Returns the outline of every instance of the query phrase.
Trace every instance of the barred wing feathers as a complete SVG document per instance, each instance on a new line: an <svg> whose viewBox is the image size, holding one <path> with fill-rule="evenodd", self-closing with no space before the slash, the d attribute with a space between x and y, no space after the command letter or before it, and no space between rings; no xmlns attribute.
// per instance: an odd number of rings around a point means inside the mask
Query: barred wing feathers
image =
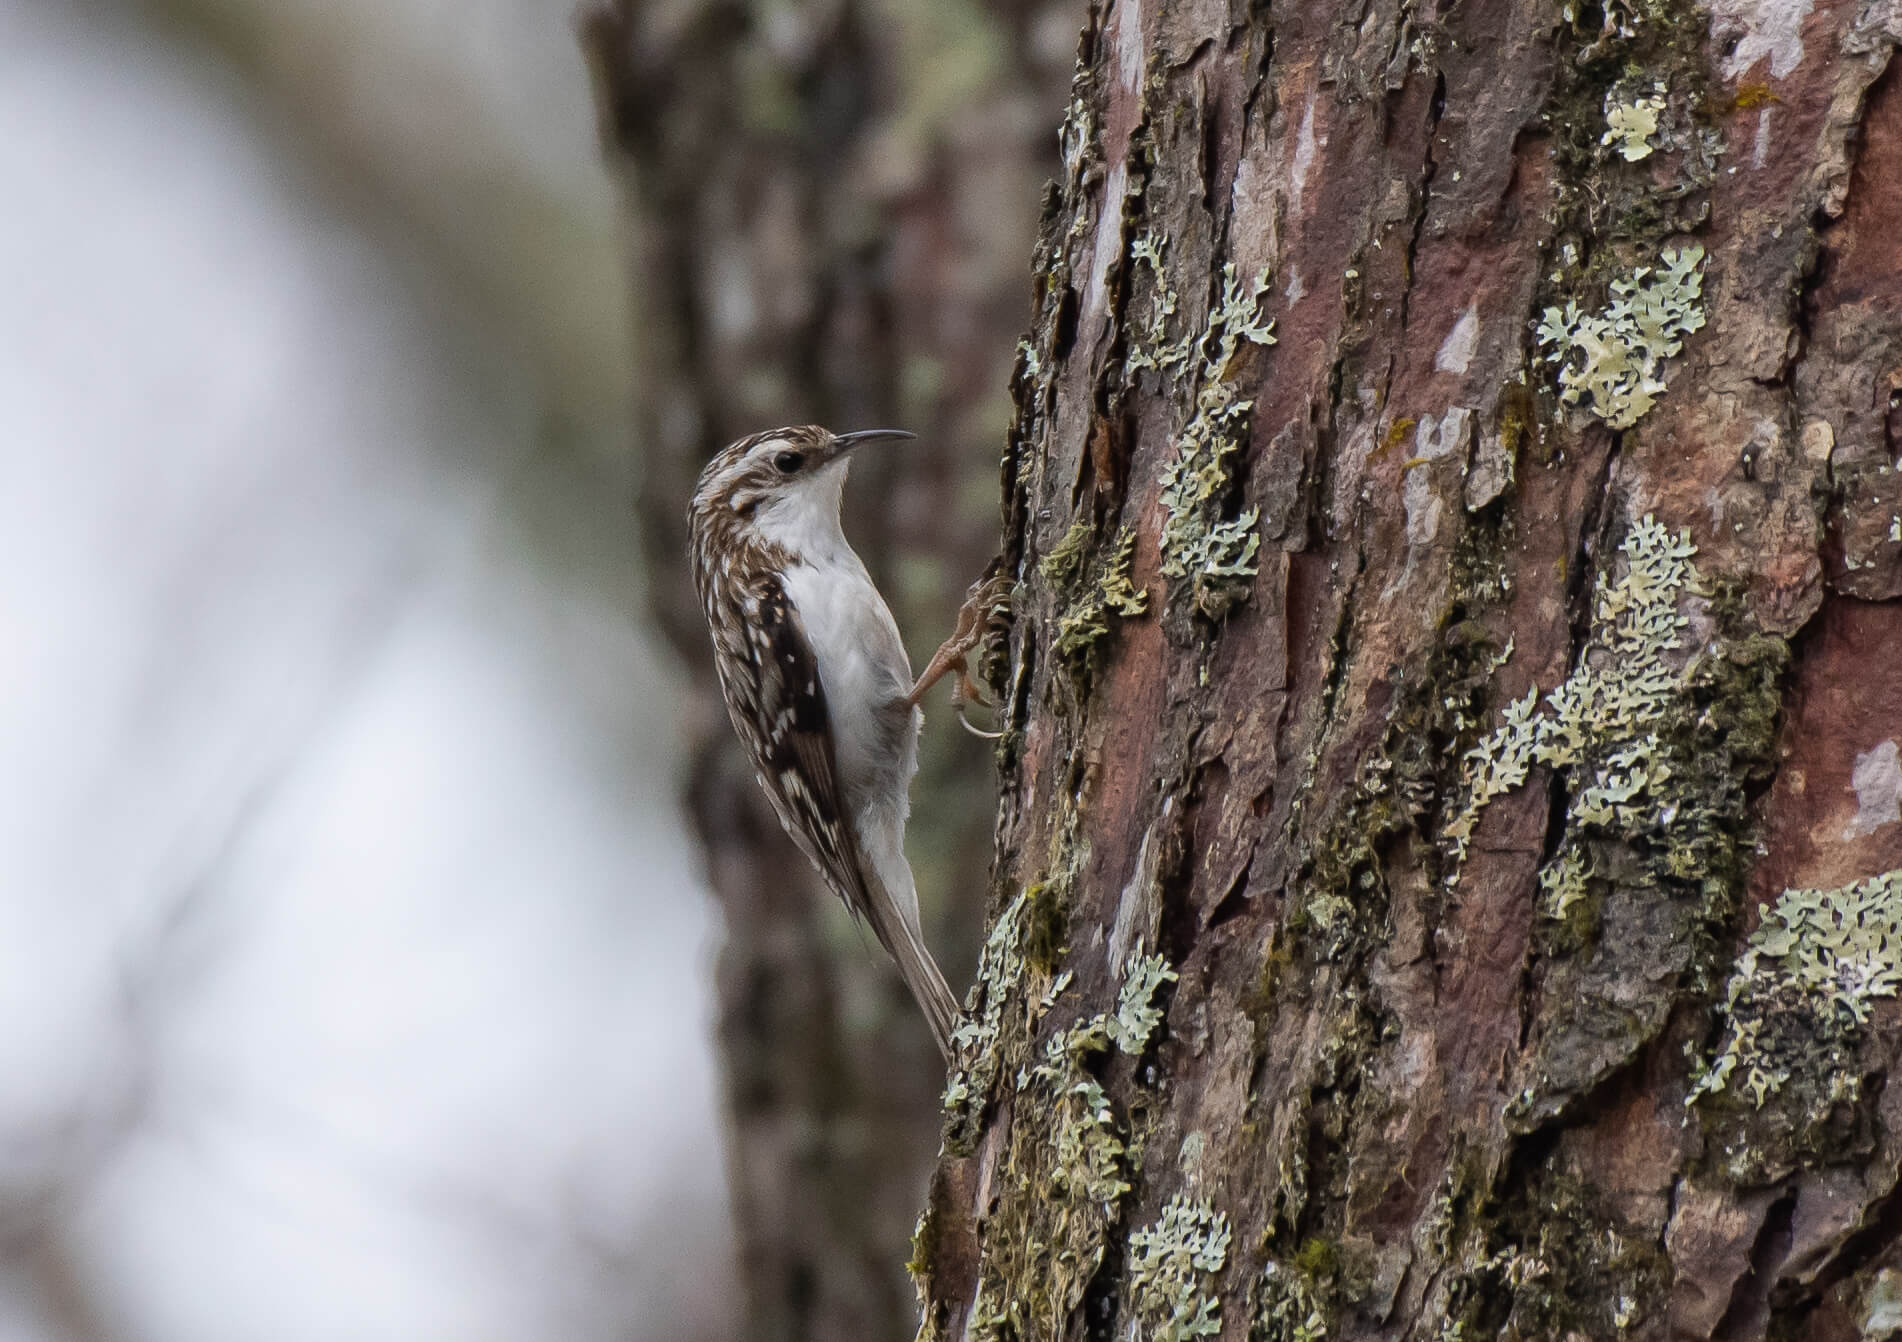
<svg viewBox="0 0 1902 1342"><path fill-rule="evenodd" d="M728 700L781 822L855 916L865 921L895 961L947 1057L958 1007L915 927L876 878L868 875L842 796L823 682L817 659L798 612L777 574L765 573L748 583L743 595L748 685L728 685Z"/></svg>
<svg viewBox="0 0 1902 1342"><path fill-rule="evenodd" d="M797 613L776 574L758 577L746 591L743 627L748 642L747 663L755 676L747 708L753 720L741 728L754 748L756 766L784 825L856 915L865 916L870 899L856 841L846 816L838 777L825 694L814 652Z"/></svg>

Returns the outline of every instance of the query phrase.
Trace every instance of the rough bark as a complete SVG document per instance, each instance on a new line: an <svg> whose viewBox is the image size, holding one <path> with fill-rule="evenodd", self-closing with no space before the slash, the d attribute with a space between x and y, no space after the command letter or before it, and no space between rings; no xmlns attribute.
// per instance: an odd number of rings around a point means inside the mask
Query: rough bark
<svg viewBox="0 0 1902 1342"><path fill-rule="evenodd" d="M584 36L598 76L605 137L628 179L638 336L637 415L641 521L655 615L697 680L687 708L692 763L687 802L726 925L717 982L746 1338L892 1338L910 1333L917 1305L903 1267L936 1140L940 1064L914 1008L875 945L852 926L780 831L733 739L711 677L706 634L685 573L685 504L702 463L729 440L780 423L909 427L923 441L859 463L848 491L848 533L890 598L918 664L951 629L960 597L995 553L995 463L1010 409L1005 389L1024 314L1023 274L1035 233L1035 192L1055 167L1054 136L1081 6L1014 0L977 4L613 0L588 13ZM967 983L982 912L992 796L988 753L931 704L910 839L930 939L954 985Z"/></svg>
<svg viewBox="0 0 1902 1342"><path fill-rule="evenodd" d="M1890 0L1373 3L1117 0L1094 5L1079 53L1059 187L1046 210L1005 476L1006 557L1019 579L990 928L919 1253L932 1338L1843 1338L1902 1329L1902 1094L1886 1084L1902 1034L1902 772L1902 227L1902 11Z"/></svg>

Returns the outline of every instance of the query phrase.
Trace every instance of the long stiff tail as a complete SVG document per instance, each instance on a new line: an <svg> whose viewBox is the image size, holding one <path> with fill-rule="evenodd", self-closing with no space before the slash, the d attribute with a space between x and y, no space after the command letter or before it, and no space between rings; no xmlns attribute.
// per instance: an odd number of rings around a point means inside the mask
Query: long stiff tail
<svg viewBox="0 0 1902 1342"><path fill-rule="evenodd" d="M951 1059L951 1031L956 1029L959 1007L921 934L890 895L865 900L865 919L898 968L898 973L918 1005L947 1064Z"/></svg>
<svg viewBox="0 0 1902 1342"><path fill-rule="evenodd" d="M875 931L892 956L903 979L924 1015L939 1049L948 1063L952 1057L952 1036L960 1008L918 931L901 916L884 919L897 925L888 931L875 923Z"/></svg>
<svg viewBox="0 0 1902 1342"><path fill-rule="evenodd" d="M855 829L858 850L851 874L856 887L845 899L869 924L879 942L893 959L900 974L925 1017L939 1049L948 1063L952 1056L952 1036L961 1009L922 938L913 874L903 852L903 815L886 816L863 820Z"/></svg>

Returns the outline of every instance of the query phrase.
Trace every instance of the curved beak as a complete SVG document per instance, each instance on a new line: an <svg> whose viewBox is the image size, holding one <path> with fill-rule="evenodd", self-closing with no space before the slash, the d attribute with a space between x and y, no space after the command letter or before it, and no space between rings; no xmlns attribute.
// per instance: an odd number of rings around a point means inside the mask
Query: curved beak
<svg viewBox="0 0 1902 1342"><path fill-rule="evenodd" d="M882 428L862 430L833 436L833 455L835 459L841 457L865 444L883 440L913 440L916 435L906 430Z"/></svg>

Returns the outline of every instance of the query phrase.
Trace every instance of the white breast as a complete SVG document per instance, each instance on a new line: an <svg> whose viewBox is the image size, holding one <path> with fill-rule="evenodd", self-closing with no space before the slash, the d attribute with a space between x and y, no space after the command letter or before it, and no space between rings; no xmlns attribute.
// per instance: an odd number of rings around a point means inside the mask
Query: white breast
<svg viewBox="0 0 1902 1342"><path fill-rule="evenodd" d="M812 644L827 702L842 798L853 820L863 855L916 928L916 896L902 847L922 713L902 706L912 680L909 662L893 616L855 552L847 544L837 522L840 472L823 475L760 510L754 522L762 538L799 557L782 572L782 582Z"/></svg>
<svg viewBox="0 0 1902 1342"><path fill-rule="evenodd" d="M815 652L832 724L841 785L852 804L861 805L895 789L902 795L909 783L917 728L916 721L894 742L892 701L903 697L910 689L910 667L892 615L856 557L848 549L849 563L792 564L783 576L788 596L798 611Z"/></svg>

